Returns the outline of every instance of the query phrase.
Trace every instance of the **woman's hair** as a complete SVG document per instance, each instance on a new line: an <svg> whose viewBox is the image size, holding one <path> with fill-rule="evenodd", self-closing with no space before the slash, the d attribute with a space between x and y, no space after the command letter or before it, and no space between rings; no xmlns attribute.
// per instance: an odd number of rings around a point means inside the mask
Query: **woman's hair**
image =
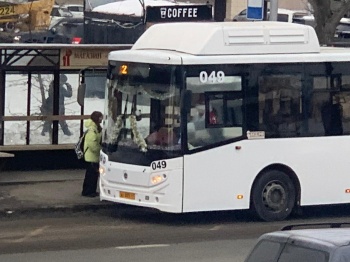
<svg viewBox="0 0 350 262"><path fill-rule="evenodd" d="M101 127L99 119L101 119L99 118L103 116L103 114L102 113L98 111L94 111L91 115L90 117L92 120L97 126L98 132L101 132L102 131L102 127Z"/></svg>

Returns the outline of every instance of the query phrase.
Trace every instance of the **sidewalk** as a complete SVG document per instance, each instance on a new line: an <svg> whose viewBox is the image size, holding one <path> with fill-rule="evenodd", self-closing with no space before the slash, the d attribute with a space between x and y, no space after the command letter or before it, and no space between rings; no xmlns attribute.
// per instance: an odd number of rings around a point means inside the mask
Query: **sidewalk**
<svg viewBox="0 0 350 262"><path fill-rule="evenodd" d="M105 202L101 202L98 197L94 198L81 197L81 192L85 170L77 169L79 170L59 170L37 171L0 171L0 215L9 214L16 212L19 213L44 210L49 210L58 209L62 210L71 209L76 211L100 208L106 207L114 203Z"/></svg>

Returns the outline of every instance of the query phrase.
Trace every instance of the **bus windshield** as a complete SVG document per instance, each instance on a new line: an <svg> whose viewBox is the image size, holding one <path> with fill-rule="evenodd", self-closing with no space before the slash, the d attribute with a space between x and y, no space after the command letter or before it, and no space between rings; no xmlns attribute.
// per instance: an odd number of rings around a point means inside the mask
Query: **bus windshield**
<svg viewBox="0 0 350 262"><path fill-rule="evenodd" d="M179 108L180 100L180 90L176 76L177 66L136 63L116 62L112 61L109 66L106 96L107 102L105 110L105 117L103 137L103 147L110 160L117 159L118 162L143 164L148 166L153 160L164 158L169 158L177 155L181 151L180 142L180 112Z"/></svg>

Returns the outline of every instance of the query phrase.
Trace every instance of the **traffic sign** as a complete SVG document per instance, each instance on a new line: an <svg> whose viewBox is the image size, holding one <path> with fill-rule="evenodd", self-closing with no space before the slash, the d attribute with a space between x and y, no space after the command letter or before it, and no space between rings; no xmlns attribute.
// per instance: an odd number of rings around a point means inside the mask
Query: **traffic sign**
<svg viewBox="0 0 350 262"><path fill-rule="evenodd" d="M264 0L247 0L247 19L258 20L263 20L264 16Z"/></svg>

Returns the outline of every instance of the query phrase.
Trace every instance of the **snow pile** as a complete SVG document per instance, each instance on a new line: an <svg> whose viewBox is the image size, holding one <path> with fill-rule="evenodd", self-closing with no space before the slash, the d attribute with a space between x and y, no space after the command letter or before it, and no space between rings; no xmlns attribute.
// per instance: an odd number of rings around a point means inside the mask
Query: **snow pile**
<svg viewBox="0 0 350 262"><path fill-rule="evenodd" d="M126 0L118 2L103 5L93 8L92 12L107 13L112 14L125 15L141 17L143 14L143 8L140 0ZM148 7L146 6L163 6L184 5L193 5L192 3L186 2L179 2L171 0L143 0L146 8Z"/></svg>

